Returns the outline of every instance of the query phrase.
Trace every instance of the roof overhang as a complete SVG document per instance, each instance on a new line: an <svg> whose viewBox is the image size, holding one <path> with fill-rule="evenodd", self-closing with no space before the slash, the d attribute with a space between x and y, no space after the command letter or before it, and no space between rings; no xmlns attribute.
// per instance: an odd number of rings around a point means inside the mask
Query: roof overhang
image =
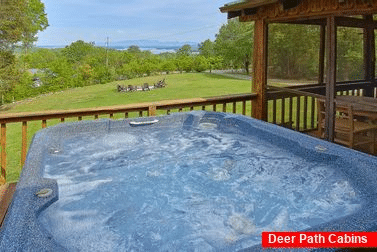
<svg viewBox="0 0 377 252"><path fill-rule="evenodd" d="M331 16L342 16L373 15L377 13L377 0L295 0L240 0L226 4L222 7L220 7L220 12L228 14L228 19L239 17L240 22L256 21L254 20L263 19L269 22L298 22L316 19L322 19ZM357 26L363 25L359 20Z"/></svg>
<svg viewBox="0 0 377 252"><path fill-rule="evenodd" d="M279 1L280 0L240 0L242 1L237 1L226 4L222 7L220 7L220 11L223 13L235 11L240 11L246 9L250 9L259 7L275 3Z"/></svg>

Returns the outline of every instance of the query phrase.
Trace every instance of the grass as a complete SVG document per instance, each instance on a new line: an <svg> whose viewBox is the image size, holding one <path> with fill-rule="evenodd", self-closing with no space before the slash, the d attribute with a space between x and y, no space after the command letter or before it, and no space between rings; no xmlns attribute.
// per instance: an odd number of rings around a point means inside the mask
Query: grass
<svg viewBox="0 0 377 252"><path fill-rule="evenodd" d="M166 100L205 97L241 93L248 93L251 89L251 83L247 80L234 79L227 77L205 73L188 73L163 76L154 76L110 83L67 90L26 100L13 105L9 110L0 112L4 113L30 112L52 110L64 110L119 105ZM18 179L21 169L20 161L21 153L21 123L13 123L7 125L7 181L12 182ZM159 89L143 92L119 93L116 89L117 85L141 85L144 83L152 84L166 77L167 88ZM41 121L28 122L28 143L30 144L32 137L41 127ZM46 123L50 126L59 123L59 120L50 120ZM247 112L250 116L251 105L247 105ZM76 121L76 118L66 119L66 122ZM120 118L125 115L114 115L115 119ZM242 112L241 103L236 110ZM130 117L137 116L137 112L134 115L130 114ZM231 111L231 105L228 106L228 111ZM84 119L93 119L93 117L83 118Z"/></svg>
<svg viewBox="0 0 377 252"><path fill-rule="evenodd" d="M37 111L61 109L65 110L82 108L106 106L130 104L134 103L156 101L176 99L193 98L238 93L250 92L251 88L251 81L233 79L217 75L191 73L185 74L166 75L167 88L154 90L150 92L119 93L115 90L117 85L141 85L145 83L153 84L166 76L155 76L115 82L104 84L72 89L50 95L41 96L35 99L23 102L6 112L18 112Z"/></svg>
<svg viewBox="0 0 377 252"><path fill-rule="evenodd" d="M85 87L72 89L25 100L13 105L9 110L0 112L5 113L30 112L52 110L65 110L119 105L166 100L207 97L243 93L249 93L251 90L251 82L248 80L243 80L207 73L187 73L162 76L154 76ZM7 181L12 182L17 181L21 170L20 157L21 159L21 123L13 123L7 125ZM167 87L146 92L119 93L116 89L117 85L136 85L140 86L144 83L152 84L166 77ZM30 144L32 137L37 131L41 129L41 121L33 121L28 123L28 144ZM276 108L277 118L277 123L281 123L281 100L278 99ZM47 121L48 127L57 124L61 121L57 119ZM292 113L294 122L296 113L296 99L294 99ZM251 103L247 101L246 112L247 115L251 115ZM242 113L242 104L237 102L237 113ZM286 107L285 120L288 121L288 106L286 102ZM232 104L227 104L227 112L232 112ZM116 114L113 119L118 119L125 116L122 114ZM77 118L67 118L65 122L77 121ZM268 105L269 112L273 109L271 100ZM306 112L301 106L301 114L307 112L310 116L310 109ZM137 112L129 114L129 117L139 116ZM269 113L268 121L272 123L272 113ZM83 120L92 120L94 117L84 117ZM216 111L222 111L222 106L218 106ZM305 124L301 115L300 125ZM156 111L161 115L165 111ZM271 85L281 85L278 82ZM194 109L201 109L200 106ZM188 108L182 111L188 111Z"/></svg>

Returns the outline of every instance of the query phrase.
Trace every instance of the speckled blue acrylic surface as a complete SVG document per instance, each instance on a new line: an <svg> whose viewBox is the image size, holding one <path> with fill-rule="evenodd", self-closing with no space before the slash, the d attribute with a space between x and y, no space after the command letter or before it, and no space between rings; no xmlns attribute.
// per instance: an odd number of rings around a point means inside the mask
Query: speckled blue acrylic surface
<svg viewBox="0 0 377 252"><path fill-rule="evenodd" d="M215 251L223 250L234 251L259 248L261 231L334 230L373 230L376 213L372 207L376 190L374 170L377 166L376 158L295 132L239 115L208 112L191 112L158 117L158 122L151 125L131 127L128 120L83 122L52 127L37 134L28 155L27 162L5 228L1 232L1 244L16 249L46 246L58 250L81 251ZM46 199L37 198L32 192L45 187L54 187L54 194ZM16 234L25 232L24 222L29 224L30 239L24 238L16 244L13 240L17 236L9 230L16 229ZM140 118L136 121L147 121L151 118ZM17 217L17 221L10 221L13 215Z"/></svg>

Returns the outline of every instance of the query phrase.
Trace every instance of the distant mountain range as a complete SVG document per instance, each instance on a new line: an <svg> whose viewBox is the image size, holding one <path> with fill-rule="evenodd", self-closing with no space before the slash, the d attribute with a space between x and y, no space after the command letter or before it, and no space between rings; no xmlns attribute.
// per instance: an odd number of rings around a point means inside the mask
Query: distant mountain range
<svg viewBox="0 0 377 252"><path fill-rule="evenodd" d="M175 41L169 41L147 40L125 40L123 41L110 41L109 48L117 49L119 50L126 49L134 45L138 46L142 50L149 50L161 52L166 51L173 51L178 49L187 44L191 46L194 51L199 49L197 48L199 43L190 41L183 42ZM61 48L66 46L58 45L42 45L37 47L50 48ZM107 47L106 42L95 42L95 46Z"/></svg>
<svg viewBox="0 0 377 252"><path fill-rule="evenodd" d="M187 44L191 46L194 50L198 49L198 44L197 42L185 41L187 42L169 41L147 40L123 40L125 41L120 41L110 42L109 45L110 48L121 49L126 49L130 47L131 46L135 45L142 49L146 50L147 49L169 50L175 50L181 48L182 46ZM106 43L101 42L103 43L96 43L96 45L101 46L106 46Z"/></svg>

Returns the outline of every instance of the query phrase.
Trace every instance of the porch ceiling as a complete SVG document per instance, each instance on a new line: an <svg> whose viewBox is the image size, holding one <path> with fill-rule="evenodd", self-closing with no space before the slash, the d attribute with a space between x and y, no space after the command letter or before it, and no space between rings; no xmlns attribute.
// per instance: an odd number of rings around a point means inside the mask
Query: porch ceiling
<svg viewBox="0 0 377 252"><path fill-rule="evenodd" d="M377 0L295 0L241 0L226 4L222 7L219 8L222 13L227 13L229 18L239 17L241 22L252 21L259 19L263 19L269 22L292 22L303 21L303 20L324 18L330 16L344 16L367 15L372 15L377 13Z"/></svg>

